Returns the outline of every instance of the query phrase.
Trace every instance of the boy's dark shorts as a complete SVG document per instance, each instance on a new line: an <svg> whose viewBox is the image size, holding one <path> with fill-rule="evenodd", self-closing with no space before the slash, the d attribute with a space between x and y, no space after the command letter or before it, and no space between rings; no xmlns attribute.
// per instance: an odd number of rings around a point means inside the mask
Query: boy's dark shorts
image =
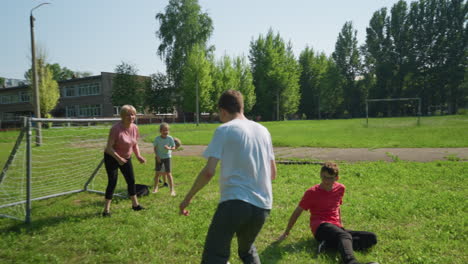
<svg viewBox="0 0 468 264"><path fill-rule="evenodd" d="M171 158L167 158L165 159L161 159L161 161L159 164L156 159L156 163L155 170L157 172L167 172L167 173L171 172Z"/></svg>

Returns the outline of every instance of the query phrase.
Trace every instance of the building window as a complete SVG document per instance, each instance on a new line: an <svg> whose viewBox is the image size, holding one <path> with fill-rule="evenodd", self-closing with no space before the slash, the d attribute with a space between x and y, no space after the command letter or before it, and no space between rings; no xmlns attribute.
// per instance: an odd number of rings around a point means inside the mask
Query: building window
<svg viewBox="0 0 468 264"><path fill-rule="evenodd" d="M98 83L91 83L89 84L83 84L79 86L79 96L100 95L100 84Z"/></svg>
<svg viewBox="0 0 468 264"><path fill-rule="evenodd" d="M96 105L80 105L79 108L79 116L82 117L90 117L101 116L102 110L102 105L98 104L94 104Z"/></svg>
<svg viewBox="0 0 468 264"><path fill-rule="evenodd" d="M24 91L23 91L19 93L19 96L20 102L30 102L30 92Z"/></svg>
<svg viewBox="0 0 468 264"><path fill-rule="evenodd" d="M63 95L66 97L72 97L76 96L75 87L76 86L67 86L63 88L65 89L64 90Z"/></svg>
<svg viewBox="0 0 468 264"><path fill-rule="evenodd" d="M120 115L120 113L121 107L119 106L114 106L114 115Z"/></svg>
<svg viewBox="0 0 468 264"><path fill-rule="evenodd" d="M16 114L14 113L5 112L4 114L3 112L3 120L6 121L16 121L17 119Z"/></svg>
<svg viewBox="0 0 468 264"><path fill-rule="evenodd" d="M5 95L1 96L0 100L1 99L0 103L3 104L9 104L18 103L19 101L19 97L16 93L16 95Z"/></svg>
<svg viewBox="0 0 468 264"><path fill-rule="evenodd" d="M75 117L77 116L76 111L77 113L76 109L77 107L73 105L74 106L66 106L66 117Z"/></svg>

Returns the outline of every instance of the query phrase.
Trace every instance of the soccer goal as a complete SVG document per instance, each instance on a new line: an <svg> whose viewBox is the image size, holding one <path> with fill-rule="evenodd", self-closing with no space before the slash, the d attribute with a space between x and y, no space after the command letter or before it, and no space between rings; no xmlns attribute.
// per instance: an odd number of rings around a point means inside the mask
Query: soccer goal
<svg viewBox="0 0 468 264"><path fill-rule="evenodd" d="M107 178L103 164L103 153L107 140L109 131L112 124L121 119L114 118L100 119L53 119L25 118L23 127L19 135L8 159L0 175L0 217L5 217L31 222L31 216L32 202L44 199L86 191L100 193L106 188ZM40 145L34 144L35 126L38 122L42 122L43 126L42 133L42 141ZM117 192L117 196L125 196Z"/></svg>
<svg viewBox="0 0 468 264"><path fill-rule="evenodd" d="M392 98L390 99L366 99L366 126L368 126L369 122L368 106L369 102L383 102L402 101L417 101L418 103L417 122L418 127L420 125L421 109L421 98Z"/></svg>

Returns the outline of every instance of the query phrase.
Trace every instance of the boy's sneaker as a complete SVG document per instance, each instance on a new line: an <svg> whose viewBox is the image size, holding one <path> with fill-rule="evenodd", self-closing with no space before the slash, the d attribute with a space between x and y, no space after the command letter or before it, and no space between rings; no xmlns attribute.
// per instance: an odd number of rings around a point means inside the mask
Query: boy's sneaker
<svg viewBox="0 0 468 264"><path fill-rule="evenodd" d="M104 211L102 214L103 217L111 217L111 213L107 211Z"/></svg>
<svg viewBox="0 0 468 264"><path fill-rule="evenodd" d="M140 205L136 206L132 206L132 208L134 211L138 211L146 209Z"/></svg>

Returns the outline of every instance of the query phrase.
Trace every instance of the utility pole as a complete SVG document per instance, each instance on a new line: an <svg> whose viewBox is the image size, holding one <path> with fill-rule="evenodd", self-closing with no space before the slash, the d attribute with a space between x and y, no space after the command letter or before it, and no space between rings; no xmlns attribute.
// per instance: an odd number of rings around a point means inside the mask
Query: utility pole
<svg viewBox="0 0 468 264"><path fill-rule="evenodd" d="M40 97L38 83L38 77L37 70L35 49L34 32L34 21L35 19L33 15L33 11L43 5L49 4L51 3L42 3L37 6L30 11L30 23L31 41L32 63L32 78L34 93L34 110L36 118L41 118L40 109ZM42 137L41 126L42 126L41 122L37 122L36 139L36 145L39 146L42 144Z"/></svg>

